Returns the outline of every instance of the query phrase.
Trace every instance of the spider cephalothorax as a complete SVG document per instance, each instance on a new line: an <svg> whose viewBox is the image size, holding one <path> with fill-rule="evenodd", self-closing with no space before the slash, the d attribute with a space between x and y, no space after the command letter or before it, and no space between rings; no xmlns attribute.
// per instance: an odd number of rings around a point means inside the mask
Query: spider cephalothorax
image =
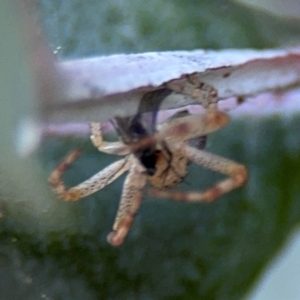
<svg viewBox="0 0 300 300"><path fill-rule="evenodd" d="M164 126L172 126L172 123L177 123L179 118L191 116L187 109L176 113L166 120L164 124L158 126L158 128L152 126L152 119L155 118L156 112L151 113L145 118L143 114L139 114L132 118L129 117L125 118L115 117L112 123L119 134L124 144L125 144L129 147L131 152L140 162L144 166L148 179L153 186L161 190L170 188L181 182L187 173L186 167L189 161L181 152L175 150L171 151L166 140L162 140L160 141L155 138L155 134L164 128ZM190 140L188 144L199 149L204 148L206 136L201 136ZM139 143L140 141L144 141L144 143Z"/></svg>
<svg viewBox="0 0 300 300"><path fill-rule="evenodd" d="M109 243L115 246L122 244L129 230L142 198L142 191L148 180L153 187L150 191L153 196L168 198L178 201L203 202L209 202L226 193L242 185L247 179L247 171L244 166L235 162L201 150L205 143L205 136L210 133L228 124L228 116L216 109L217 95L215 90L209 86L198 81L197 76L193 76L173 82L168 82L161 91L157 91L146 94L146 98L162 96L157 103L161 102L172 90L179 93L187 94L196 99L206 108L206 112L200 115L190 115L185 112L177 114L156 128L156 113L150 114L150 122L143 118L144 111L131 118L115 118L115 126L123 142L104 142L100 123L91 123L91 141L100 151L111 154L126 156L124 158L115 162L84 182L68 190L61 179L62 175L67 168L80 154L77 150L70 153L66 158L50 175L48 179L54 191L62 199L68 201L76 201L101 189L112 182L122 174L128 171L124 184L118 212L113 226L113 230L108 236ZM192 162L228 176L230 176L203 192L183 192L169 190L180 182L187 174L186 166Z"/></svg>
<svg viewBox="0 0 300 300"><path fill-rule="evenodd" d="M157 142L153 137L157 130L156 125L157 114L161 103L166 97L172 93L172 90L166 88L145 94L140 101L137 115L129 117L114 117L111 122L121 138L123 143L129 147L131 151L146 169L146 173L151 176L155 174L156 170L156 163L161 153ZM144 144L140 142L144 140Z"/></svg>

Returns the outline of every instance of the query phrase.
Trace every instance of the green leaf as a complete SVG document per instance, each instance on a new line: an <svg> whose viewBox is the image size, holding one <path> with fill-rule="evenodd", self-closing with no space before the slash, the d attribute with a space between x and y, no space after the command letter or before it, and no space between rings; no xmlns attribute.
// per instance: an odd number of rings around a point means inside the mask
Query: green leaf
<svg viewBox="0 0 300 300"><path fill-rule="evenodd" d="M249 171L249 182L242 188L232 192L211 204L192 204L145 198L128 237L122 246L116 250L107 244L106 235L110 232L120 196L124 177L94 195L75 203L65 203L47 195L39 195L48 204L40 207L40 215L30 215L31 203L2 198L0 225L0 289L7 299L168 299L241 299L250 289L262 270L279 250L300 221L300 171L299 115L256 118L250 117L232 121L227 127L209 136L206 150L245 164ZM40 1L42 19L53 50L60 46L59 57L76 57L118 52L204 48L247 47L272 47L294 39L299 33L298 26L226 1L100 1ZM65 179L69 186L79 183L111 163L117 158L102 154L92 147L88 139L76 139L48 138L42 145L39 155L45 174L41 180L46 182L47 176L70 149L80 146L84 154L66 174ZM221 179L220 175L191 164L186 182L176 188L187 191L203 189Z"/></svg>

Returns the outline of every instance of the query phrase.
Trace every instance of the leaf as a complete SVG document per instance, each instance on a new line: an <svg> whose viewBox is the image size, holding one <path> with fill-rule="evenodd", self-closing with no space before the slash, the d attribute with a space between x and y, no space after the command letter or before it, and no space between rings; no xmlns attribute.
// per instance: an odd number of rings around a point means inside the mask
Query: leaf
<svg viewBox="0 0 300 300"><path fill-rule="evenodd" d="M138 113L138 106L143 93L160 88L165 83L182 77L189 74L198 73L201 80L217 89L220 100L232 97L243 97L281 88L286 88L299 82L300 76L299 64L300 60L300 49L296 48L277 50L225 50L217 51L199 50L187 52L183 51L148 53L132 55L117 55L63 62L58 65L64 79L65 97L57 103L53 102L47 112L47 119L53 121L58 119L62 122L77 121L105 121L117 115L126 116ZM162 104L161 109L177 108L189 104L196 103L195 99L182 95L175 94L168 97Z"/></svg>

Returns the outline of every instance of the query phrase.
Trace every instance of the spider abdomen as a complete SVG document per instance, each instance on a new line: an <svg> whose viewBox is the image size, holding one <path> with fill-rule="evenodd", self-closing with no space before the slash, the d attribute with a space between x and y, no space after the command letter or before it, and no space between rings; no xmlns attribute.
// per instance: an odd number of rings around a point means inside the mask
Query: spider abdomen
<svg viewBox="0 0 300 300"><path fill-rule="evenodd" d="M179 151L174 151L171 156L170 153L164 149L157 151L156 158L156 168L155 172L152 176L148 176L148 179L153 186L158 189L163 190L168 189L180 183L187 174L188 159L182 155Z"/></svg>

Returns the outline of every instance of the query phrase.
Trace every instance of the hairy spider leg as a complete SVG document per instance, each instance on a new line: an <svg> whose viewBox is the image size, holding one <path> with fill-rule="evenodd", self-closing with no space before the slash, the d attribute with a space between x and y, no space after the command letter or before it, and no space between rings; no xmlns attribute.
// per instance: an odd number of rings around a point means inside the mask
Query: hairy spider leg
<svg viewBox="0 0 300 300"><path fill-rule="evenodd" d="M216 130L225 125L228 121L227 115L221 112L216 111L213 115L209 114L198 117L194 115L176 120L172 121L174 123L166 124L165 128L162 127L159 134L161 139L166 140L169 148L171 152L175 151L179 151L192 162L212 170L229 176L229 177L203 192L162 191L155 189L149 189L149 194L156 197L167 198L178 201L186 201L197 202L199 201L210 202L230 191L243 185L246 181L248 177L247 170L245 166L230 160L193 147L188 144L188 140Z"/></svg>
<svg viewBox="0 0 300 300"><path fill-rule="evenodd" d="M177 201L200 202L212 202L217 198L241 186L246 182L248 177L247 170L245 166L228 159L209 153L205 151L196 149L184 143L179 151L193 162L206 168L229 176L229 178L221 181L203 192L192 192L170 191L162 191L154 189L149 189L149 194L156 197L163 198L168 198Z"/></svg>
<svg viewBox="0 0 300 300"><path fill-rule="evenodd" d="M90 124L90 131L91 133L90 138L92 142L93 145L101 152L107 153L108 154L124 156L130 153L130 148L126 145L121 142L107 142L103 140L103 136L102 132L101 123L99 122L93 122L91 123Z"/></svg>
<svg viewBox="0 0 300 300"><path fill-rule="evenodd" d="M142 199L142 188L145 186L147 177L145 174L145 170L139 163L132 154L128 158L130 166L129 169L129 173L126 178L124 183L120 202L116 217L113 226L113 231L108 235L107 240L112 246L118 246L122 244L129 231ZM94 146L100 151L111 154L120 155L125 155L130 152L130 148L121 142L104 142L101 129L101 123L90 123L91 131L91 139Z"/></svg>
<svg viewBox="0 0 300 300"><path fill-rule="evenodd" d="M115 162L102 170L87 180L73 187L68 189L65 184L61 178L63 174L69 167L78 157L80 154L79 150L72 150L66 157L52 172L48 178L48 181L54 192L61 200L68 201L76 201L93 193L103 188L115 180L120 176L126 171L130 168L130 162L128 158L125 158Z"/></svg>
<svg viewBox="0 0 300 300"><path fill-rule="evenodd" d="M221 128L227 125L229 121L229 118L227 114L219 111L215 111L214 113L203 114L199 115L191 115L172 120L170 122L166 123L161 126L159 131L155 135L155 139L158 141L164 141L168 143L171 142L180 144L184 141L188 141L197 137L206 135L216 131Z"/></svg>
<svg viewBox="0 0 300 300"><path fill-rule="evenodd" d="M122 193L121 199L117 213L113 226L113 231L108 235L107 240L110 244L114 246L118 246L122 244L134 220L137 211L140 205L142 198L142 190L146 183L147 177L144 169L136 159L130 169L127 177L126 177Z"/></svg>
<svg viewBox="0 0 300 300"><path fill-rule="evenodd" d="M80 156L81 152L79 149L75 149L68 154L65 158L52 172L48 178L50 185L59 198L66 201L76 201L93 193L103 188L120 176L130 168L130 163L127 158L118 161L105 168L84 182L69 189L65 185L61 177L75 160ZM93 144L99 150L110 154L125 155L129 153L129 148L119 142L111 144L103 141L101 127L101 123L90 123L91 131L91 139Z"/></svg>
<svg viewBox="0 0 300 300"><path fill-rule="evenodd" d="M102 170L87 180L68 190L61 178L63 174L80 155L81 151L77 149L70 152L66 157L53 171L49 176L48 181L52 188L59 198L65 201L76 201L89 195L103 188L115 180L125 172L129 170L129 174L126 178L117 215L115 219L112 232L108 235L107 240L111 245L116 246L122 244L130 228L140 204L142 197L142 189L146 183L146 176L144 173L144 168L140 166L137 160L131 155L112 164ZM120 142L107 142L103 141L101 127L101 123L91 123L91 139L94 145L99 150L110 154L125 155L129 152L129 148Z"/></svg>
<svg viewBox="0 0 300 300"><path fill-rule="evenodd" d="M197 73L192 73L194 74L187 75L182 78L169 81L169 82L165 83L166 87L178 93L184 94L189 96L194 99L202 105L207 111L207 113L216 111L217 107L218 97L217 90L208 84L201 81Z"/></svg>
<svg viewBox="0 0 300 300"><path fill-rule="evenodd" d="M166 140L170 151L180 151L186 157L197 164L212 170L229 176L229 177L203 192L192 192L188 193L173 191L162 191L154 189L149 190L150 194L157 197L168 198L179 201L204 201L209 202L214 200L218 197L244 184L248 177L247 170L245 166L235 162L190 146L186 142L191 139L217 130L227 124L229 119L226 114L219 112L217 108L218 97L217 92L213 87L201 81L197 73L195 73L166 83L165 86L177 92L190 96L199 102L206 110L205 114L200 116L198 121L196 116L192 116L178 119L171 122L160 130L158 139Z"/></svg>

